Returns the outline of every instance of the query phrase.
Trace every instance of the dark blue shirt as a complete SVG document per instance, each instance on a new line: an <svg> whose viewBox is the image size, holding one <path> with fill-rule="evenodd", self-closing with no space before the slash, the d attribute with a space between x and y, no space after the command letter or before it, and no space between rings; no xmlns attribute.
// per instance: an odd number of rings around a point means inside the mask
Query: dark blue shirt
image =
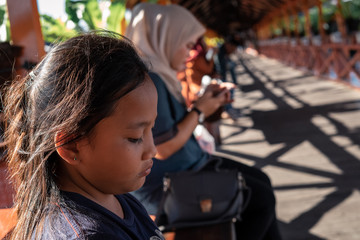
<svg viewBox="0 0 360 240"><path fill-rule="evenodd" d="M145 207L150 214L155 214L162 195L162 183L165 172L177 172L191 169L204 163L209 157L207 153L202 150L194 136L191 136L184 146L164 161L154 158L154 164L150 174L146 179L144 186L140 189L132 193ZM185 104L179 102L171 95L162 79L156 73L150 73L149 75L156 86L158 97L157 116L153 130L153 136L156 145L169 140L175 136L177 132L176 126L184 118L187 113L187 109Z"/></svg>
<svg viewBox="0 0 360 240"><path fill-rule="evenodd" d="M113 240L117 239L126 240L162 240L164 239L161 233L149 216L144 208L134 197L129 194L120 195L116 196L122 206L124 213L124 219L89 199L79 194L70 192L62 192L65 202L68 207L60 207L60 205L55 205L55 211L49 214L46 219L42 237L41 239L66 239Z"/></svg>

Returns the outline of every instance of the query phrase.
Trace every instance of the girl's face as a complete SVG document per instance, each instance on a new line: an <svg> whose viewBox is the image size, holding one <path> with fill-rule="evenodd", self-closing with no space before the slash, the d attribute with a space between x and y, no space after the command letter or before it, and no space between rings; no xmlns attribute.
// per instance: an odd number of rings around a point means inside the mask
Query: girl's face
<svg viewBox="0 0 360 240"><path fill-rule="evenodd" d="M82 163L77 166L83 183L90 191L96 190L108 194L120 194L133 191L139 188L144 184L145 178L150 172L153 162L152 158L156 153L156 149L153 141L152 130L157 114L157 92L155 86L147 75L145 82L119 100L113 113L108 117L103 119L95 126L94 131L91 137L80 140L77 145L79 150L76 158Z"/></svg>
<svg viewBox="0 0 360 240"><path fill-rule="evenodd" d="M191 40L185 44L180 46L174 53L171 60L170 61L170 67L176 71L181 71L185 69L187 60L189 58L189 54L190 50L194 47L196 40Z"/></svg>

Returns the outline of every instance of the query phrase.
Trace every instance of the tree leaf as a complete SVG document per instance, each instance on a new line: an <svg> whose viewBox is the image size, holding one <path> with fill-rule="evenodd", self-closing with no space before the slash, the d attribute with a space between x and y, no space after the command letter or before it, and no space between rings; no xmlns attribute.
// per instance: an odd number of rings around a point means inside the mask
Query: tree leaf
<svg viewBox="0 0 360 240"><path fill-rule="evenodd" d="M121 20L125 17L126 5L126 0L119 0L115 1L112 1L112 2L109 8L110 12L110 14L108 18L107 19L107 29L118 33L122 33L121 24Z"/></svg>

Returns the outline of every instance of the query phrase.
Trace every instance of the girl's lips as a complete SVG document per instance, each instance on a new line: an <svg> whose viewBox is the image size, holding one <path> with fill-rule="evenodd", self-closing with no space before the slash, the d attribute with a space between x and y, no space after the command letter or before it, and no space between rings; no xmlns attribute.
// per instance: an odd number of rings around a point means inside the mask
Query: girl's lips
<svg viewBox="0 0 360 240"><path fill-rule="evenodd" d="M146 176L150 174L151 170L151 168L150 168L146 170L145 173Z"/></svg>
<svg viewBox="0 0 360 240"><path fill-rule="evenodd" d="M150 160L150 162L148 166L146 167L144 171L143 170L140 174L139 173L140 177L144 177L150 174L152 166L153 166L153 160Z"/></svg>

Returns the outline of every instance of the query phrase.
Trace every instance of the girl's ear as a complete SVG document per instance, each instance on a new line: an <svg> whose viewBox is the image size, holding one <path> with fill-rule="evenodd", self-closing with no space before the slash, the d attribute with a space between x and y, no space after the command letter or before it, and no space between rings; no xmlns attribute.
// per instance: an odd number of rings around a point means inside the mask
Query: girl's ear
<svg viewBox="0 0 360 240"><path fill-rule="evenodd" d="M78 152L77 145L75 141L67 143L69 141L69 137L65 138L65 134L62 132L57 132L55 135L55 147L57 152L61 158L69 164L71 165L75 165L79 163L78 162L76 159L77 154ZM66 143L65 145L62 144Z"/></svg>

